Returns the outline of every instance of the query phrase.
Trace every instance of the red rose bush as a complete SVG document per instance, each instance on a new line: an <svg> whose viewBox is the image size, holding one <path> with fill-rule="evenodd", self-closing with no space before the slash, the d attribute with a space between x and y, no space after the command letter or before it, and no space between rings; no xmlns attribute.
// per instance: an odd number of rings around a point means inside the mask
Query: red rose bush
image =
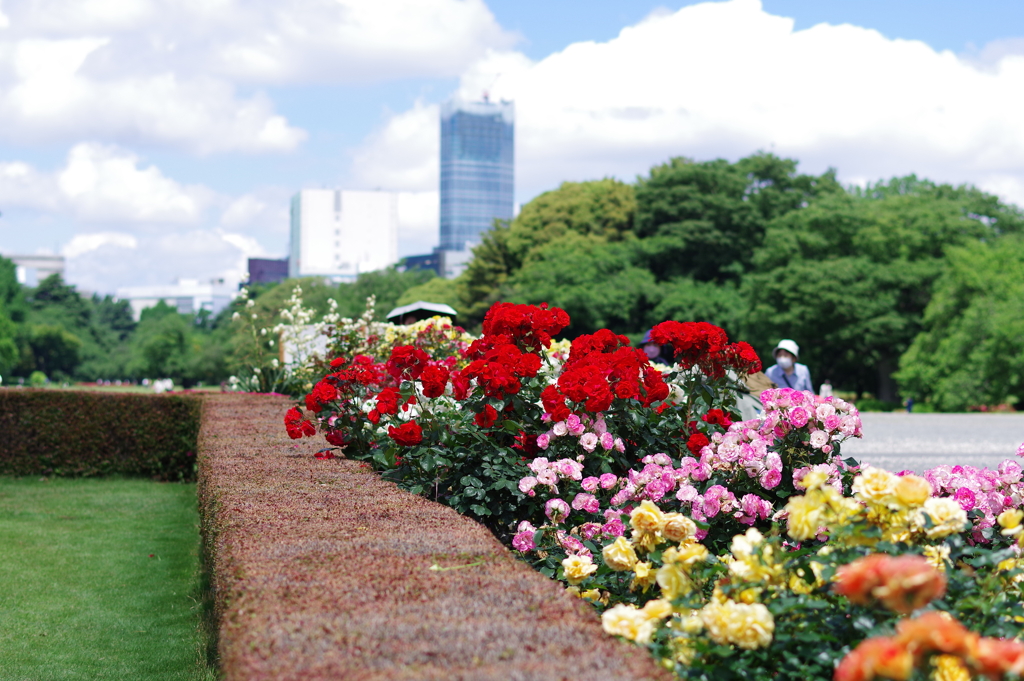
<svg viewBox="0 0 1024 681"><path fill-rule="evenodd" d="M305 416L296 407L284 417L289 436L306 437L318 430L346 457L370 461L387 478L480 520L532 565L600 609L605 630L646 646L679 676L703 679L911 678L930 669L948 680L963 672L1007 679L1019 671L1016 637L1024 620L1019 540L1024 534L1021 469L1008 461L998 472L940 471L919 476L864 469L840 454L844 440L862 435L857 408L841 399L782 389L764 391L760 416L742 421L737 413L746 375L762 368L750 345L730 342L723 329L703 322L665 322L654 327L651 338L672 349L674 364L666 369L655 366L624 337L606 329L568 341L556 339L570 321L558 307L498 303L486 314L480 338L471 338L441 319L418 323L415 329L386 329L371 340L356 333L338 337L332 346L337 354L304 399ZM915 622L938 611L966 630L985 631L973 647L950 649L920 644ZM973 496L952 489L960 479Z"/></svg>

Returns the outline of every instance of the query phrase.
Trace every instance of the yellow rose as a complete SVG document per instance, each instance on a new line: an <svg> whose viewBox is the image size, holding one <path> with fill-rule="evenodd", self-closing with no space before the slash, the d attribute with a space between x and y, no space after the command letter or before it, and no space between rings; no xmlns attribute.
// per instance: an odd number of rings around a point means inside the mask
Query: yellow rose
<svg viewBox="0 0 1024 681"><path fill-rule="evenodd" d="M671 603L663 599L654 599L645 604L641 611L649 620L662 620L672 615L673 611Z"/></svg>
<svg viewBox="0 0 1024 681"><path fill-rule="evenodd" d="M774 618L764 605L759 603L747 604L727 600L721 603L713 600L701 609L701 619L710 637L717 643L724 645L732 645L751 650L767 646L771 643L774 631Z"/></svg>
<svg viewBox="0 0 1024 681"><path fill-rule="evenodd" d="M812 490L821 488L827 480L827 476L824 472L818 471L813 471L806 474L797 486L807 490Z"/></svg>
<svg viewBox="0 0 1024 681"><path fill-rule="evenodd" d="M606 565L611 569L617 571L622 571L631 570L637 561L637 556L632 546L626 538L620 536L611 544L604 547L602 551L602 556Z"/></svg>
<svg viewBox="0 0 1024 681"><path fill-rule="evenodd" d="M588 600L592 602L602 602L602 597L601 592L597 589L590 589L579 594L579 597Z"/></svg>
<svg viewBox="0 0 1024 681"><path fill-rule="evenodd" d="M602 616L602 625L605 632L636 641L641 634L641 628L645 625L649 625L649 620L632 604L618 604L604 612Z"/></svg>
<svg viewBox="0 0 1024 681"><path fill-rule="evenodd" d="M852 485L853 493L858 497L870 503L879 504L886 504L893 500L894 490L899 477L887 471L868 466L855 479Z"/></svg>
<svg viewBox="0 0 1024 681"><path fill-rule="evenodd" d="M1015 536L1021 533L1023 528L1021 523L1024 518L1024 512L1018 509L1008 509L999 514L997 521L1002 528L1001 533L1005 536Z"/></svg>
<svg viewBox="0 0 1024 681"><path fill-rule="evenodd" d="M657 533L662 526L665 520L665 516L660 509L649 500L645 500L630 513L630 523L632 528L638 532L648 534L652 534Z"/></svg>
<svg viewBox="0 0 1024 681"><path fill-rule="evenodd" d="M927 499L931 497L932 490L930 485L926 479L915 475L905 475L897 479L894 488L894 494L897 502L903 506L908 507L916 507L924 504Z"/></svg>
<svg viewBox="0 0 1024 681"><path fill-rule="evenodd" d="M576 585L588 578L597 571L597 567L588 555L570 555L562 561L566 579L572 585Z"/></svg>
<svg viewBox="0 0 1024 681"><path fill-rule="evenodd" d="M680 513L673 512L664 515L664 521L660 531L666 540L679 543L686 541L695 536L697 528L695 523L689 518Z"/></svg>
<svg viewBox="0 0 1024 681"><path fill-rule="evenodd" d="M634 566L634 578L631 584L631 591L639 588L646 592L649 587L655 582L656 575L651 569L651 563L647 562L637 562Z"/></svg>
<svg viewBox="0 0 1024 681"><path fill-rule="evenodd" d="M693 588L693 583L689 576L675 563L665 563L658 571L656 575L657 582L661 588L663 596L669 600L673 600L682 595L689 594Z"/></svg>
<svg viewBox="0 0 1024 681"><path fill-rule="evenodd" d="M691 566L697 562L708 560L709 552L705 546L696 542L682 544L678 547L673 547L666 550L663 554L662 560L666 563L670 562L674 562L686 567Z"/></svg>
<svg viewBox="0 0 1024 681"><path fill-rule="evenodd" d="M969 522L966 513L955 499L947 498L930 498L924 503L923 507L915 517L916 526L920 529L924 529L926 535L930 538L942 538L963 531ZM925 529L925 513L929 517L932 523L932 527Z"/></svg>
<svg viewBox="0 0 1024 681"><path fill-rule="evenodd" d="M932 681L971 681L971 674L963 662L958 656L954 655L943 654L934 656L931 661L935 668L931 676Z"/></svg>
<svg viewBox="0 0 1024 681"><path fill-rule="evenodd" d="M799 541L809 540L816 536L823 519L823 508L819 500L810 494L803 496L790 498L785 508L788 513L787 524L788 533L790 537Z"/></svg>
<svg viewBox="0 0 1024 681"><path fill-rule="evenodd" d="M939 546L928 546L923 549L924 556L928 563L941 571L946 571L946 563L949 559L950 553L950 547L945 545Z"/></svg>

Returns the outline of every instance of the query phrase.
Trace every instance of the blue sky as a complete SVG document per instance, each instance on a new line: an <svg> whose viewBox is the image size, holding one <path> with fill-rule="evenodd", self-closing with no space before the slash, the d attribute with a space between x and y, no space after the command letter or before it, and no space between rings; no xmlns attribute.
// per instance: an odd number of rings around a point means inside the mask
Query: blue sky
<svg viewBox="0 0 1024 681"><path fill-rule="evenodd" d="M517 102L517 200L523 202L563 181L613 176L628 180L674 155L735 158L763 149L800 159L802 169L815 173L834 166L844 182L860 183L912 172L948 182L970 182L1024 205L1024 127L1013 113L1024 105L1024 2L737 0L716 3L615 1L343 0L331 5L315 0L237 0L197 17L170 0L133 0L109 5L53 0L66 11L44 14L29 0L0 0L0 253L61 251L69 258L69 279L88 290L111 291L122 285L165 283L176 277L242 276L245 256L284 256L288 197L301 187L383 188L404 191L401 254L425 251L436 241L437 104L457 92L473 97L486 87Z"/></svg>

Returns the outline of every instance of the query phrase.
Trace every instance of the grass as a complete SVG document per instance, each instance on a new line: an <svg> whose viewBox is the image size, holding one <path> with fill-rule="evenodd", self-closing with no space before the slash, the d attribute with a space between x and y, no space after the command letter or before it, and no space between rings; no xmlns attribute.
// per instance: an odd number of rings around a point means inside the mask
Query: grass
<svg viewBox="0 0 1024 681"><path fill-rule="evenodd" d="M0 679L7 681L120 680L211 680L217 677L206 661L206 640L202 633L203 604L200 599L198 518L194 485L131 479L70 479L0 478Z"/></svg>

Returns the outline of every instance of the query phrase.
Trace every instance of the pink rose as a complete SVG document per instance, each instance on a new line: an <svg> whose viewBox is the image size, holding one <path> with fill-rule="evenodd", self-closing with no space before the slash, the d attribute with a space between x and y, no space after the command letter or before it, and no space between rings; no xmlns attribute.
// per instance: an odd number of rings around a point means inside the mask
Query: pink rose
<svg viewBox="0 0 1024 681"><path fill-rule="evenodd" d="M576 495L572 503L572 508L576 510L582 510L591 513L600 513L600 502L593 495L585 493L581 493Z"/></svg>
<svg viewBox="0 0 1024 681"><path fill-rule="evenodd" d="M581 483L582 488L587 492L591 492L595 491L598 487L600 482L599 478L592 476L590 476L583 479Z"/></svg>
<svg viewBox="0 0 1024 681"><path fill-rule="evenodd" d="M554 498L547 501L545 505L545 515L553 522L558 523L565 519L570 512L570 507L565 501L559 498Z"/></svg>
<svg viewBox="0 0 1024 681"><path fill-rule="evenodd" d="M591 432L586 432L580 439L580 446L588 452L593 452L597 446L599 441L597 435Z"/></svg>
<svg viewBox="0 0 1024 681"><path fill-rule="evenodd" d="M610 473L606 473L601 475L599 479L601 488L606 490L610 489L616 485L618 481L618 477Z"/></svg>
<svg viewBox="0 0 1024 681"><path fill-rule="evenodd" d="M602 433L601 432L599 441L603 449L607 451L613 449L614 445L614 437L606 431Z"/></svg>
<svg viewBox="0 0 1024 681"><path fill-rule="evenodd" d="M536 548L533 531L523 531L515 535L512 541L513 548L521 552L525 552L533 550Z"/></svg>

